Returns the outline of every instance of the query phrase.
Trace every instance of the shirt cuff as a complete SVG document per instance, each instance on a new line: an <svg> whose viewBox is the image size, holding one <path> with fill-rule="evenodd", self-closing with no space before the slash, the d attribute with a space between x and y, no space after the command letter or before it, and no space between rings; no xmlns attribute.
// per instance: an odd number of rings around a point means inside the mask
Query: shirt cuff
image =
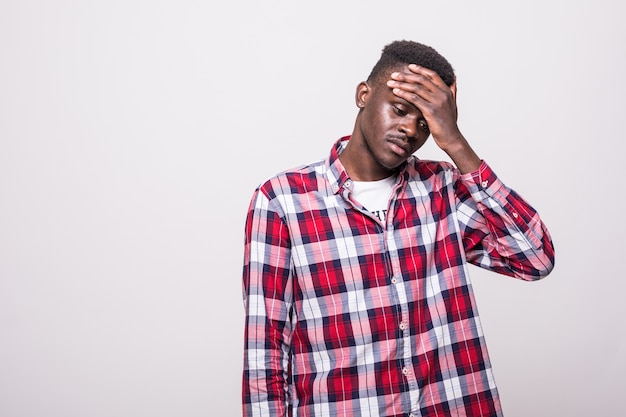
<svg viewBox="0 0 626 417"><path fill-rule="evenodd" d="M503 184L485 161L483 160L477 170L469 173L463 174L460 177L461 181L466 185L473 198L477 201L481 201L490 196L495 196L498 191L503 187Z"/></svg>

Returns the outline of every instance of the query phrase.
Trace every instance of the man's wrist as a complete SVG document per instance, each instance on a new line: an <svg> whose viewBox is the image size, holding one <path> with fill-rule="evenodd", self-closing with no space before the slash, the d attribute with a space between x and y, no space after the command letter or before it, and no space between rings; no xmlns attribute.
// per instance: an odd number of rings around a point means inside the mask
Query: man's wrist
<svg viewBox="0 0 626 417"><path fill-rule="evenodd" d="M464 137L460 134L459 139L452 141L452 144L442 149L452 160L462 174L469 173L478 170L482 162L482 161L474 151Z"/></svg>

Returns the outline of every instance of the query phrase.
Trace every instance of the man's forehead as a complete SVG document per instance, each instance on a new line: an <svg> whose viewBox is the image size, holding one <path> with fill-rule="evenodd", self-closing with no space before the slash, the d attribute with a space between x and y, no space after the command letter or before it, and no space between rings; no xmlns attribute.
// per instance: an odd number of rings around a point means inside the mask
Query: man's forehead
<svg viewBox="0 0 626 417"><path fill-rule="evenodd" d="M401 97L400 97L393 93L393 88L388 86L386 83L387 77L380 82L377 82L372 88L374 96L377 96L376 101L380 102L395 103L405 106L407 110L413 111L417 113L419 118L422 116L422 112L415 105Z"/></svg>

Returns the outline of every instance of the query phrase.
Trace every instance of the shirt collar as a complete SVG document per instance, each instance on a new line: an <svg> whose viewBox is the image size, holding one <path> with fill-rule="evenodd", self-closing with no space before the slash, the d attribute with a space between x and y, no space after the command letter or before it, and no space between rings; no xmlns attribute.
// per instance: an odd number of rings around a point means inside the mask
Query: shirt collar
<svg viewBox="0 0 626 417"><path fill-rule="evenodd" d="M349 176L339 158L339 156L346 146L351 136L344 136L335 143L326 162L327 168L327 177L333 193L336 194L340 192L343 188L351 189L353 185L352 180ZM410 175L409 172L411 166L416 158L412 155L407 161L403 163L398 172L398 178L403 188Z"/></svg>

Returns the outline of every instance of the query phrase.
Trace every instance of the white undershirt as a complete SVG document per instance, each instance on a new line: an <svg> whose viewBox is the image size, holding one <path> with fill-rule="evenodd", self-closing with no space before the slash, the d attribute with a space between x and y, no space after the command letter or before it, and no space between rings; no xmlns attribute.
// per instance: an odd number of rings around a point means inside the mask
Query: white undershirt
<svg viewBox="0 0 626 417"><path fill-rule="evenodd" d="M369 211L378 217L381 222L385 223L386 214L390 196L397 179L396 175L391 176L382 180L372 181L353 181L352 197L361 204Z"/></svg>

